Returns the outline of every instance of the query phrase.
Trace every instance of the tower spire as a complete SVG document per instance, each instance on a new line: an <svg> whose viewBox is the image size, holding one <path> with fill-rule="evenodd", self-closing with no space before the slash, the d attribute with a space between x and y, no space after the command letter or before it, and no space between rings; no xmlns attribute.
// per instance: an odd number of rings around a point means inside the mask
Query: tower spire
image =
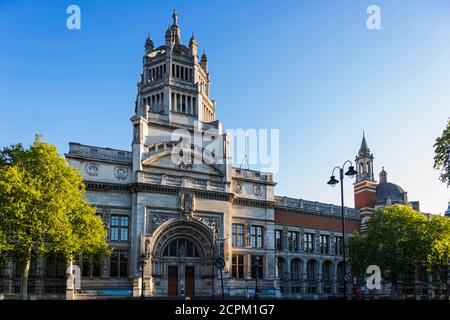
<svg viewBox="0 0 450 320"><path fill-rule="evenodd" d="M367 142L365 137L365 133L363 130L363 136L359 152L360 154L369 153L370 153L370 149L368 147Z"/></svg>
<svg viewBox="0 0 450 320"><path fill-rule="evenodd" d="M374 158L369 149L365 136L365 132L363 132L363 135L360 148L356 157L355 161L357 168L358 173L356 177L356 181L366 180L370 180L374 181L373 168L373 160Z"/></svg>

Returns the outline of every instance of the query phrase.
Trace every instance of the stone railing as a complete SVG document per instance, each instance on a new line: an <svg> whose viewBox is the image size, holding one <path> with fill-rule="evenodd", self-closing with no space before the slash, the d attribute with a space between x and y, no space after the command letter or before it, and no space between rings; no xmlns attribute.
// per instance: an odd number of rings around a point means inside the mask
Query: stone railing
<svg viewBox="0 0 450 320"><path fill-rule="evenodd" d="M251 179L261 181L266 181L271 182L273 181L273 177L272 173L258 171L254 170L238 168L232 168L232 175L233 177L237 177Z"/></svg>
<svg viewBox="0 0 450 320"><path fill-rule="evenodd" d="M205 190L218 191L226 191L226 183L221 181L217 181L206 179L200 179L182 176L168 175L169 174L150 173L138 172L138 181L142 181L145 183L157 184L160 185L173 186ZM140 174L143 178L142 180L139 177Z"/></svg>
<svg viewBox="0 0 450 320"><path fill-rule="evenodd" d="M119 150L115 149L98 147L85 145L80 144L71 142L69 145L69 155L77 155L85 157L105 160L109 160L125 162L130 163L132 162L132 153L128 151Z"/></svg>
<svg viewBox="0 0 450 320"><path fill-rule="evenodd" d="M341 213L341 206L340 206L318 202L311 201L300 199L291 198L287 197L275 196L276 205L285 207L290 208L303 209L309 211L314 211L324 213L340 215ZM352 208L344 207L344 214L347 216L359 217L359 210Z"/></svg>

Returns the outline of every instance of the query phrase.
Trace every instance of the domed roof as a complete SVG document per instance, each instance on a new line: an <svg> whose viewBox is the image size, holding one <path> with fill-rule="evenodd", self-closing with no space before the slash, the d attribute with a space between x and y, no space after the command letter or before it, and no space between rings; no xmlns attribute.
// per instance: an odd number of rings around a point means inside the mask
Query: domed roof
<svg viewBox="0 0 450 320"><path fill-rule="evenodd" d="M387 204L389 198L390 202L391 200L391 204L400 203L407 203L406 193L401 187L393 183L387 182L381 182L376 187L376 204Z"/></svg>

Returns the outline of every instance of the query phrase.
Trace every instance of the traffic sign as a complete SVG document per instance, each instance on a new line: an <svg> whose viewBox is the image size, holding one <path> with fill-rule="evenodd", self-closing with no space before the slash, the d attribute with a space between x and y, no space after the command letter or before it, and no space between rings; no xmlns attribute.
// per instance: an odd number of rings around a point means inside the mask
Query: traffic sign
<svg viewBox="0 0 450 320"><path fill-rule="evenodd" d="M223 258L220 257L216 259L215 262L215 266L219 269L223 269L225 265L225 262Z"/></svg>

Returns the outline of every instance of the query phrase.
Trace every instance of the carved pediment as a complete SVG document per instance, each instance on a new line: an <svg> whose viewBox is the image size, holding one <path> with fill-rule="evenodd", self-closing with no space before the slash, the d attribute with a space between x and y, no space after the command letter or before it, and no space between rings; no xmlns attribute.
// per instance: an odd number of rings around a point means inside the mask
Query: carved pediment
<svg viewBox="0 0 450 320"><path fill-rule="evenodd" d="M149 153L142 162L142 166L149 166L165 168L177 170L189 171L198 172L206 174L223 175L223 174L216 164L210 158L204 159L204 155L200 152L193 152L188 155L179 153L175 157L172 152L172 148L153 153Z"/></svg>

